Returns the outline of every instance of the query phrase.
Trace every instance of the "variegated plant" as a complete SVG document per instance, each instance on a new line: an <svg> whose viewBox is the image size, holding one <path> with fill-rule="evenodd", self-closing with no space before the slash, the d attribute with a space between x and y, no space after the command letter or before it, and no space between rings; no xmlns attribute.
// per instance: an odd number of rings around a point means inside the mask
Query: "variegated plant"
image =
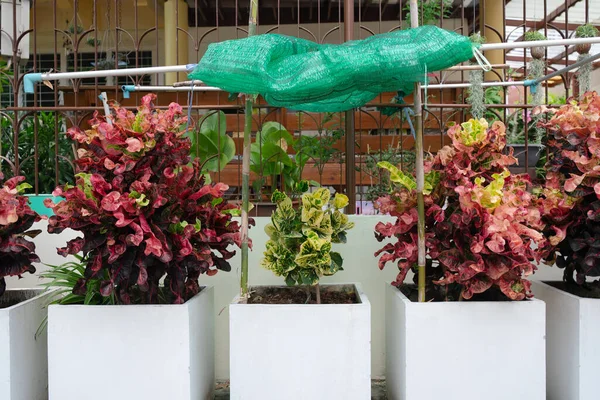
<svg viewBox="0 0 600 400"><path fill-rule="evenodd" d="M314 192L303 194L301 207L295 208L290 198L284 193L277 191L272 195L272 202L277 203L277 208L272 214L271 223L266 226L265 230L270 239L267 241L262 266L272 271L278 276L284 276L287 285L292 286L297 284L312 285L318 285L320 277L331 275L342 269L342 257L338 252L332 251L332 243L346 243L346 230L351 229L354 225L340 210L348 205L348 199L345 195L337 193L331 201L331 192L323 187Z"/></svg>
<svg viewBox="0 0 600 400"><path fill-rule="evenodd" d="M537 249L544 248L546 241L542 233L544 227L536 199L528 190L529 178L523 175L511 175L508 167L516 162L511 152L504 155L506 140L505 126L497 121L490 127L484 119L470 121L451 127L448 132L452 144L441 149L425 163L424 202L427 259L426 300L467 300L473 298L507 298L511 300L521 300L531 296L530 283L527 279L534 271L541 256ZM395 187L391 193L378 199L375 206L382 212L397 217L395 222L379 222L375 227L377 240L393 238L396 242L388 242L374 255L379 256L379 267L383 269L387 262L395 262L400 270L393 285L403 285L408 272L416 270L418 259L418 220L416 182L413 176L388 163L379 163L380 167L387 170ZM489 290L488 297L478 296Z"/></svg>

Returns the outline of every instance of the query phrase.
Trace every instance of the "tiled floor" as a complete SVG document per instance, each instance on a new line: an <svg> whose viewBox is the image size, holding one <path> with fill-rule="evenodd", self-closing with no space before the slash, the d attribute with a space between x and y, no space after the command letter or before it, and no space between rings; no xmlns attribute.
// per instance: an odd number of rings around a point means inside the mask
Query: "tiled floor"
<svg viewBox="0 0 600 400"><path fill-rule="evenodd" d="M387 400L385 389L385 380L372 380L372 400ZM217 383L214 400L230 400L229 389L229 381Z"/></svg>

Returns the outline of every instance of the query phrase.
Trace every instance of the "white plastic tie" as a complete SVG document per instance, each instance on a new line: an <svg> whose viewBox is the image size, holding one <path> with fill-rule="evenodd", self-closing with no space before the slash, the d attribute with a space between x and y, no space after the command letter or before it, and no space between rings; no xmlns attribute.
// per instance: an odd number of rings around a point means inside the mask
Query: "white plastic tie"
<svg viewBox="0 0 600 400"><path fill-rule="evenodd" d="M479 47L473 46L473 54L478 63L483 70L483 71L488 72L492 70L492 65L478 48Z"/></svg>

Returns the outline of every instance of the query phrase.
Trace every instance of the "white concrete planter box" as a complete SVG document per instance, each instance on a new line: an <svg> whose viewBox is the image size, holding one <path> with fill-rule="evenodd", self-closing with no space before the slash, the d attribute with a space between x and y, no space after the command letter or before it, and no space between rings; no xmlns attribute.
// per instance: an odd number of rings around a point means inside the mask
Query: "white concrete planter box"
<svg viewBox="0 0 600 400"><path fill-rule="evenodd" d="M129 305L109 306L53 305L49 307L48 342L49 346L49 400L121 400L144 399L195 400L212 399L214 384L214 293L212 287L204 287L200 293L182 305Z"/></svg>
<svg viewBox="0 0 600 400"><path fill-rule="evenodd" d="M40 290L15 289L6 291L2 297L2 302L21 301L12 306L0 309L0 400L46 400L48 393L47 337L45 331L41 331L39 337L35 337L36 332L47 314L47 294Z"/></svg>
<svg viewBox="0 0 600 400"><path fill-rule="evenodd" d="M371 398L371 344L370 303L360 286L355 284L359 304L239 304L239 298L234 299L230 307L230 375L232 400L295 400L322 399L367 400Z"/></svg>
<svg viewBox="0 0 600 400"><path fill-rule="evenodd" d="M597 372L600 365L600 343L598 339L600 332L600 299L583 298L564 291L542 282L534 282L533 289L534 295L546 302L547 374L547 391L549 400L596 400L600 398Z"/></svg>
<svg viewBox="0 0 600 400"><path fill-rule="evenodd" d="M386 378L389 400L505 400L512 399L545 400L545 313L544 302L537 300L514 302L450 302L422 303L412 302L396 288L389 284L386 295Z"/></svg>

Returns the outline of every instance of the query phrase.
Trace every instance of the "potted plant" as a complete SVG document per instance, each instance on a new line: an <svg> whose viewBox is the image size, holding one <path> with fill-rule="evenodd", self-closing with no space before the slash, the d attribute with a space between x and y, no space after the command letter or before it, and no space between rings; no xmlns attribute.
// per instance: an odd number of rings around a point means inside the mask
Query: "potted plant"
<svg viewBox="0 0 600 400"><path fill-rule="evenodd" d="M79 170L75 184L57 188L55 194L65 198L57 204L46 201L56 214L49 219L48 232L57 234L70 227L84 235L68 242L66 247L57 250L61 254L80 254L85 267L84 276L71 282L73 294L109 298L114 305L74 305L64 298L49 307L48 327L49 349L49 394L51 400L80 399L82 392L90 400L106 398L105 390L89 391L99 382L110 382L111 396L122 398L152 398L187 399L210 398L214 384L213 317L213 292L211 287L200 287L198 280L201 274L214 275L220 270L229 271L231 267L228 261L235 253L228 246L240 243L239 224L231 219L237 209L222 198L227 186L220 183L205 186L198 159L190 162L190 139L184 136L186 119L179 105L172 103L167 110L157 110L151 105L156 95L146 95L136 114L114 104L114 115L105 117L95 114L89 130L69 129L68 136L81 145L76 163ZM83 369L73 369L82 359L95 360ZM164 347L164 352L151 350Z"/></svg>
<svg viewBox="0 0 600 400"><path fill-rule="evenodd" d="M46 336L35 337L37 327L46 316L44 294L39 290L12 289L6 290L5 277L19 276L27 272L33 274L36 270L32 263L41 261L35 253L35 244L29 239L36 236L40 231L31 230L33 223L41 219L30 207L27 198L21 194L30 185L23 183L24 177L18 176L5 181L0 188L0 355L0 398L8 400L39 400L47 398L47 345ZM5 178L0 173L0 182Z"/></svg>
<svg viewBox="0 0 600 400"><path fill-rule="evenodd" d="M293 156L288 153L288 149L297 146L297 142L291 134L281 123L270 121L265 123L257 134L257 140L251 145L250 162L250 170L259 177L252 182L253 191L258 198L253 213L257 216L270 216L275 208L275 204L268 201L269 197L279 188L295 196L302 192L299 188L303 168L310 157L297 154ZM265 192L265 186L268 182L269 186Z"/></svg>
<svg viewBox="0 0 600 400"><path fill-rule="evenodd" d="M336 285L319 285L320 277L334 274L342 269L342 256L332 249L332 244L346 242L346 231L354 226L340 210L348 204L347 196L337 194L331 201L329 189L320 188L312 193L303 193L300 207L294 208L292 199L277 190L271 200L278 205L265 229L269 237L261 265L284 278L287 286L253 286L246 304L240 295L230 304L230 374L232 399L281 398L282 394L286 399L370 399L370 303L358 284Z"/></svg>
<svg viewBox="0 0 600 400"><path fill-rule="evenodd" d="M541 196L541 207L547 226L545 233L548 239L544 255L548 264L554 264L564 270L563 280L558 282L537 282L533 288L535 295L546 302L547 317L547 387L549 399L597 399L597 387L594 373L600 360L600 346L595 342L597 329L600 325L600 284L596 277L600 275L600 232L598 228L600 202L599 198L600 188L600 158L598 133L600 109L600 95L588 91L579 101L573 101L561 107L548 122L549 142L548 161L546 165L546 183Z"/></svg>
<svg viewBox="0 0 600 400"><path fill-rule="evenodd" d="M588 24L584 24L576 28L575 35L576 38L589 38L596 37L600 34L598 30L594 25ZM575 44L575 50L580 54L588 54L591 49L591 44L587 43L588 44L580 44Z"/></svg>
<svg viewBox="0 0 600 400"><path fill-rule="evenodd" d="M536 167L544 149L545 133L545 129L538 126L546 122L547 109L539 107L532 111L523 109L518 109L508 117L507 135L507 149L513 149L513 154L517 161L516 166L523 168L527 165L529 168ZM527 129L527 144L525 132ZM509 169L514 169L512 165Z"/></svg>
<svg viewBox="0 0 600 400"><path fill-rule="evenodd" d="M531 300L530 283L526 278L536 270L535 262L540 256L533 248L545 244L540 216L535 199L527 190L528 176L511 174L507 167L516 162L513 156L503 154L506 141L504 124L496 120L491 127L482 119L453 126L447 132L453 144L443 148L425 164L425 184L426 280L418 283L425 288L426 302L417 302L416 286L404 284L408 274L416 270L418 258L417 242L418 224L416 183L413 177L386 163L379 164L390 172L391 179L396 185L393 192L377 200L379 210L397 217L396 222L378 223L375 228L377 240L394 239L377 252L381 269L389 262L396 262L399 270L396 280L388 288L386 298L387 395L394 399L507 399L519 392L519 398L545 400L544 345L544 303L537 300ZM514 344L518 337L527 337L526 347ZM464 376L471 376L468 391L463 388ZM435 376L435 385L430 384L431 376Z"/></svg>
<svg viewBox="0 0 600 400"><path fill-rule="evenodd" d="M545 35L538 31L529 31L524 34L524 41L538 41L547 40ZM539 46L535 47L530 47L531 56L535 59L540 59L544 58L546 50L544 46Z"/></svg>
<svg viewBox="0 0 600 400"><path fill-rule="evenodd" d="M24 119L20 124L20 128L15 135L12 118L14 118L14 114L8 114L0 116L0 136L1 154L6 157L5 162L11 162L10 168L14 170L15 161L18 157L20 162L18 174L23 175L26 182L30 182L36 194L27 194L31 208L40 215L51 215L51 210L45 207L43 203L46 198L53 198L51 194L57 184L74 183L73 161L74 157L74 149L69 139L65 136L66 126L64 118L53 112L37 112L32 116ZM15 152L14 142L15 136L18 136L18 148ZM54 133L57 128L59 133Z"/></svg>

